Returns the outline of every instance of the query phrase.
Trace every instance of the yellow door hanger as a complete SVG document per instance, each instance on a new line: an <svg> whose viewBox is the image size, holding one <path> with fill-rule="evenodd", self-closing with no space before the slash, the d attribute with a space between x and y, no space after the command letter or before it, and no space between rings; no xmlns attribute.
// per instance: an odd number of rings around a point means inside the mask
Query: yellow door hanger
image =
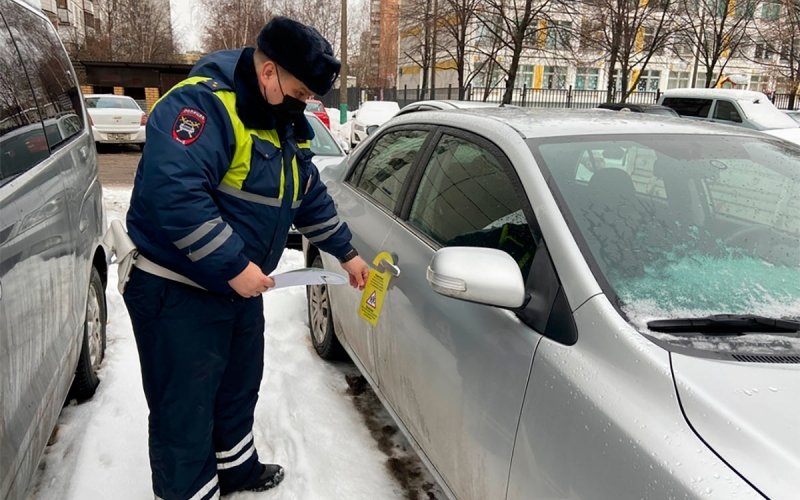
<svg viewBox="0 0 800 500"><path fill-rule="evenodd" d="M391 280L392 274L388 271L382 271L373 267L370 271L367 282L362 294L359 310L359 316L361 317L373 326L376 326L379 320L385 296ZM387 252L380 252L373 261L373 266L386 269L382 262L394 265L394 260L391 254Z"/></svg>

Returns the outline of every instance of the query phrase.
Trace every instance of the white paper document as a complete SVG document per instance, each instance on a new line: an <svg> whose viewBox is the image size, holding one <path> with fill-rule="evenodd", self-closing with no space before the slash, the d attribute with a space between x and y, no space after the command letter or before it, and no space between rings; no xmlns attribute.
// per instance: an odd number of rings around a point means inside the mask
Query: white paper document
<svg viewBox="0 0 800 500"><path fill-rule="evenodd" d="M333 272L318 268L303 268L273 275L271 277L275 282L275 289L292 286L321 285L321 284L330 285L336 285L347 284L349 280L346 276Z"/></svg>

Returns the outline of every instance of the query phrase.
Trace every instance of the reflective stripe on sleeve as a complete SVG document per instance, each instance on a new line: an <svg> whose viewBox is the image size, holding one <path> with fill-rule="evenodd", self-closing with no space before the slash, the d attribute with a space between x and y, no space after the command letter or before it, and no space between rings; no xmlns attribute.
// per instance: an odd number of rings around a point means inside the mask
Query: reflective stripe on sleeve
<svg viewBox="0 0 800 500"><path fill-rule="evenodd" d="M188 255L189 259L195 262L207 256L217 249L222 245L232 236L233 232L232 228L230 226L226 225L224 229L215 237L209 242L197 251Z"/></svg>
<svg viewBox="0 0 800 500"><path fill-rule="evenodd" d="M321 234L313 237L309 237L308 240L312 243L318 243L326 240L338 231L342 226L343 222L339 221L336 226L332 229Z"/></svg>
<svg viewBox="0 0 800 500"><path fill-rule="evenodd" d="M173 242L179 249L183 249L200 240L220 224L223 223L221 217L218 217L209 221L205 222L185 237Z"/></svg>
<svg viewBox="0 0 800 500"><path fill-rule="evenodd" d="M339 222L338 216L335 216L321 223L316 224L309 226L301 227L297 227L297 230L303 233L309 233L335 225Z"/></svg>

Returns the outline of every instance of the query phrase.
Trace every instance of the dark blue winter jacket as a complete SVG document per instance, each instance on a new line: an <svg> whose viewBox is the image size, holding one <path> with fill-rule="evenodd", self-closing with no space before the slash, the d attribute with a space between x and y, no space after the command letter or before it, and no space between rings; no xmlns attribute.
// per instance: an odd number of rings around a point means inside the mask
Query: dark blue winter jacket
<svg viewBox="0 0 800 500"><path fill-rule="evenodd" d="M252 48L213 53L199 61L188 78L171 89L154 107L147 123L147 141L137 170L127 221L128 232L142 255L214 292L233 293L227 281L238 275L251 260L267 274L274 270L284 249L289 229L292 223L319 248L341 259L351 250L351 234L345 223L339 220L334 204L311 161L310 140L314 135L305 119L293 125L279 123L258 89Z"/></svg>

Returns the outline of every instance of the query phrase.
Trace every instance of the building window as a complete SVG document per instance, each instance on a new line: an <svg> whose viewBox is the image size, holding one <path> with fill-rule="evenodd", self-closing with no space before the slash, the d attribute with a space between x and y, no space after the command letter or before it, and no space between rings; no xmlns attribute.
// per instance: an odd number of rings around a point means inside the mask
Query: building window
<svg viewBox="0 0 800 500"><path fill-rule="evenodd" d="M667 89L680 88L688 88L689 86L690 73L687 71L682 72L678 72L672 71L669 75Z"/></svg>
<svg viewBox="0 0 800 500"><path fill-rule="evenodd" d="M576 75L575 86L575 90L598 90L599 71L597 68L578 67Z"/></svg>
<svg viewBox="0 0 800 500"><path fill-rule="evenodd" d="M567 71L566 67L558 66L545 66L543 73L543 88L550 89L566 89L566 84Z"/></svg>
<svg viewBox="0 0 800 500"><path fill-rule="evenodd" d="M641 72L637 85L637 91L642 92L655 92L659 90L661 70L646 70Z"/></svg>
<svg viewBox="0 0 800 500"><path fill-rule="evenodd" d="M534 65L520 65L516 81L516 87L526 86L530 89L533 85Z"/></svg>
<svg viewBox="0 0 800 500"><path fill-rule="evenodd" d="M656 40L655 38L656 28L652 27L644 27L643 36L643 50L647 52L651 51L655 55L659 55L663 54L663 47L664 43L662 34L662 39Z"/></svg>
<svg viewBox="0 0 800 500"><path fill-rule="evenodd" d="M781 5L780 1L768 0L762 3L761 18L765 20L775 20L779 18L781 10Z"/></svg>
<svg viewBox="0 0 800 500"><path fill-rule="evenodd" d="M57 0L56 2L58 10L59 9L67 9L68 7L68 1L66 0Z"/></svg>
<svg viewBox="0 0 800 500"><path fill-rule="evenodd" d="M763 74L755 74L751 76L749 87L749 90L753 91L764 92L768 92L770 85L770 79L769 75Z"/></svg>
<svg viewBox="0 0 800 500"><path fill-rule="evenodd" d="M571 48L571 42L570 38L571 30L571 21L555 21L547 30L545 44L545 48L556 50L565 50Z"/></svg>
<svg viewBox="0 0 800 500"><path fill-rule="evenodd" d="M772 59L776 52L772 46L765 42L755 44L755 58L761 60L767 60Z"/></svg>

